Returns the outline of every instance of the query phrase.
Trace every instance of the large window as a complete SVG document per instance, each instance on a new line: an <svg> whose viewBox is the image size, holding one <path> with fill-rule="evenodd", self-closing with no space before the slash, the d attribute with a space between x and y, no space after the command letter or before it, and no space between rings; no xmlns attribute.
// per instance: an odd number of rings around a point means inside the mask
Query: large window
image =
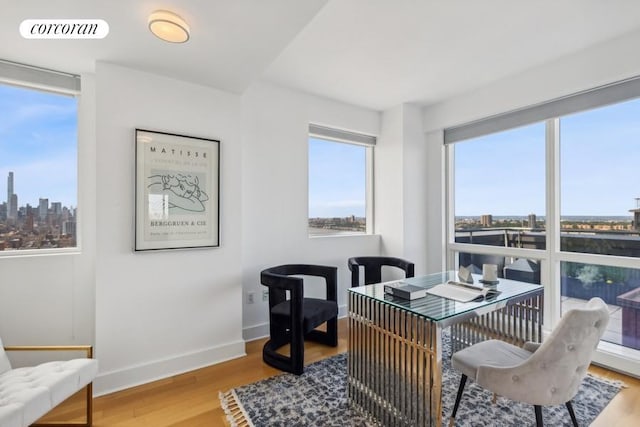
<svg viewBox="0 0 640 427"><path fill-rule="evenodd" d="M625 365L627 359L640 360L640 271L638 264L640 249L640 79L634 79L450 129L445 131L449 170L448 177L448 263L451 268L470 265L478 271L485 262L500 265L499 276L543 284L545 288L545 327L550 329L567 310L582 305L592 297L600 297L608 304L611 318L603 341L616 345L615 349L601 352L599 362L615 367Z"/></svg>
<svg viewBox="0 0 640 427"><path fill-rule="evenodd" d="M545 249L545 243L545 132L544 122L478 138L454 144L455 227L455 241L463 243Z"/></svg>
<svg viewBox="0 0 640 427"><path fill-rule="evenodd" d="M560 118L561 251L624 257L640 257L640 210L637 201L640 193L640 100L636 99ZM610 306L611 318L603 340L635 349L640 349L640 311L637 307L640 300L640 270L590 262L586 258L584 262L563 262L561 272L561 307L563 312L592 297L600 297Z"/></svg>
<svg viewBox="0 0 640 427"><path fill-rule="evenodd" d="M77 247L77 99L72 95L4 84L0 83L0 184L4 191L0 192L0 254L9 254L21 251Z"/></svg>
<svg viewBox="0 0 640 427"><path fill-rule="evenodd" d="M372 144L355 141L354 134L311 125L308 150L309 168L308 231L310 236L322 236L369 233L371 229L370 201L371 187Z"/></svg>
<svg viewBox="0 0 640 427"><path fill-rule="evenodd" d="M636 257L640 257L640 225L634 215L640 217L640 210L637 201L640 195L640 99L626 102L560 118L561 223L562 231L561 247L563 251Z"/></svg>

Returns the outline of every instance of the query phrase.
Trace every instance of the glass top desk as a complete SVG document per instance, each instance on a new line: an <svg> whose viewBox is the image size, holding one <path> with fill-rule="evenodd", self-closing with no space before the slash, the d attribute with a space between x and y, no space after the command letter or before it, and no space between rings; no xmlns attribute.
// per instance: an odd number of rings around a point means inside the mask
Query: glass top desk
<svg viewBox="0 0 640 427"><path fill-rule="evenodd" d="M442 383L442 329L449 327L453 352L486 339L500 339L520 346L527 341L540 342L542 337L543 303L543 286L500 278L497 287L499 294L489 299L464 303L432 295L410 301L389 295L384 293L384 283L350 288L348 294L349 329L348 350L348 390L349 402L385 426L440 426L442 421L441 393ZM457 279L456 272L451 271L401 280L406 283L426 288ZM480 277L475 275L476 283Z"/></svg>

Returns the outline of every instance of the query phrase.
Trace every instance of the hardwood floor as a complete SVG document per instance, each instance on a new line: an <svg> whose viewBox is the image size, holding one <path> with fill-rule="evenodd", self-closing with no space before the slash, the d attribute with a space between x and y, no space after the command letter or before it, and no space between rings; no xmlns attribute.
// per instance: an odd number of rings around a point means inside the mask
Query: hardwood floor
<svg viewBox="0 0 640 427"><path fill-rule="evenodd" d="M247 343L247 356L166 379L100 397L94 399L94 427L136 427L140 426L170 427L228 426L218 398L218 393L242 385L257 381L281 373L262 362L261 353L264 339ZM622 375L599 367L592 367L589 371L598 376L624 381L627 386L613 400L593 423L592 427L637 427L640 423L640 380ZM339 325L340 335L338 348L332 348L308 342L305 351L305 364L310 363L346 351L347 347L347 319L341 319ZM81 421L84 413L83 395L79 394L70 399L47 418L52 420Z"/></svg>

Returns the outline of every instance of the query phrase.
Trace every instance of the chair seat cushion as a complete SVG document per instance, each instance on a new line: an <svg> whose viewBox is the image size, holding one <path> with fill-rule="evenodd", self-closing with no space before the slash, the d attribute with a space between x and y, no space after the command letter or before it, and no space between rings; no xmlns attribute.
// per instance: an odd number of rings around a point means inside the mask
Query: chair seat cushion
<svg viewBox="0 0 640 427"><path fill-rule="evenodd" d="M0 426L9 426L19 419L22 425L29 425L67 398L94 380L98 370L98 363L96 359L88 359L48 362L33 367L15 368L0 375Z"/></svg>
<svg viewBox="0 0 640 427"><path fill-rule="evenodd" d="M334 301L328 301L323 299L307 298L303 298L303 329L305 334L312 330L323 323L337 316L338 312L338 304ZM279 323L287 323L290 316L290 301L288 300L274 306L271 311L272 321Z"/></svg>
<svg viewBox="0 0 640 427"><path fill-rule="evenodd" d="M9 404L5 404L0 397L0 425L3 427L23 427L23 417L24 405L15 403ZM46 395L44 395L41 400L46 399Z"/></svg>
<svg viewBox="0 0 640 427"><path fill-rule="evenodd" d="M453 367L464 374L471 379L476 380L478 367L483 366L506 367L514 366L519 364L530 357L532 353L519 347L513 345L499 340L488 340L474 345L453 354L451 362Z"/></svg>

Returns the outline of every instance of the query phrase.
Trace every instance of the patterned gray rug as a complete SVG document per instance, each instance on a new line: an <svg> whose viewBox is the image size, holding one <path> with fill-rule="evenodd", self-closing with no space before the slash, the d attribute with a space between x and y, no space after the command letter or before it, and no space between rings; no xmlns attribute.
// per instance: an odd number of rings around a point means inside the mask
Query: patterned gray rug
<svg viewBox="0 0 640 427"><path fill-rule="evenodd" d="M298 376L286 373L220 394L221 403L232 426L278 427L309 426L371 426L376 425L355 410L349 408L347 401L347 354L341 354L306 366L304 375ZM492 394L472 382L468 382L456 418L456 426L514 426L535 425L535 418L532 406L499 397L496 404L492 405ZM588 426L619 391L624 384L587 375L573 401L574 408L579 425ZM447 423L452 410L461 374L451 369L449 357L443 357L443 424ZM543 419L546 426L572 426L569 415L564 405L543 408Z"/></svg>

